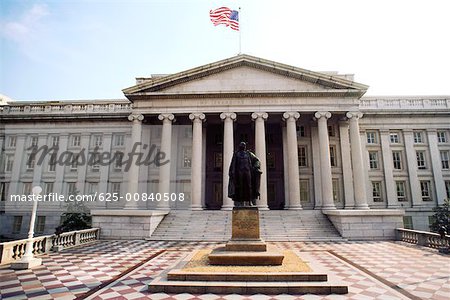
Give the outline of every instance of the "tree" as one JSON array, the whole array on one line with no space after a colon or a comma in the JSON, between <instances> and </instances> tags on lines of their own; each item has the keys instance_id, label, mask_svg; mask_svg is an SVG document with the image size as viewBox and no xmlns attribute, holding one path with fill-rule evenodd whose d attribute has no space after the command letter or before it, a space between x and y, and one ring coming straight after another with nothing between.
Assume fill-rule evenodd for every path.
<instances>
[{"instance_id":1,"label":"tree","mask_svg":"<svg viewBox=\"0 0 450 300\"><path fill-rule=\"evenodd\" d=\"M59 235L64 232L74 231L79 230L87 229L91 228L91 217L89 213L89 209L84 205L82 201L72 201L67 204L66 212L62 214L63 222L55 230L55 234ZM78 191L75 191L75 195L79 193Z\"/></svg>"},{"instance_id":2,"label":"tree","mask_svg":"<svg viewBox=\"0 0 450 300\"><path fill-rule=\"evenodd\" d=\"M450 199L445 199L443 204L444 205L435 207L433 210L435 214L432 216L433 220L432 224L430 226L430 230L433 232L438 232L439 228L442 226L444 226L446 230L447 234L450 234Z\"/></svg>"}]
</instances>

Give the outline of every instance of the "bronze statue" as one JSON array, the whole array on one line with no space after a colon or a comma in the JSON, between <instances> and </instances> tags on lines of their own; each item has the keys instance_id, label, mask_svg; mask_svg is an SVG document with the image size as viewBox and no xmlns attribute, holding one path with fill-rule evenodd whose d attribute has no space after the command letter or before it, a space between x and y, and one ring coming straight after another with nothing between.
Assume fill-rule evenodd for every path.
<instances>
[{"instance_id":1,"label":"bronze statue","mask_svg":"<svg viewBox=\"0 0 450 300\"><path fill-rule=\"evenodd\" d=\"M260 162L256 155L246 149L246 142L241 142L239 146L239 150L233 154L232 160L230 165L229 174L228 197L233 200L236 207L256 205L256 200L259 196L260 182L260 178L262 173L260 167Z\"/></svg>"}]
</instances>

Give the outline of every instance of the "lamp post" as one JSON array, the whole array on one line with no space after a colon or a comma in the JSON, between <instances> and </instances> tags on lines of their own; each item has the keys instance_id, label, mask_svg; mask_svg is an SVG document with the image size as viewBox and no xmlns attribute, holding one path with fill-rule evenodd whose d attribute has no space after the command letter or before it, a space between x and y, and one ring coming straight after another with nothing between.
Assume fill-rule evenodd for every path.
<instances>
[{"instance_id":1,"label":"lamp post","mask_svg":"<svg viewBox=\"0 0 450 300\"><path fill-rule=\"evenodd\" d=\"M33 198L33 205L31 217L30 222L30 228L28 234L28 238L25 253L20 261L12 263L11 266L12 269L20 270L32 268L38 266L42 264L42 258L35 258L33 254L33 244L34 228L36 216L38 200L37 199L41 192L42 192L42 188L40 186L36 186L32 188Z\"/></svg>"}]
</instances>

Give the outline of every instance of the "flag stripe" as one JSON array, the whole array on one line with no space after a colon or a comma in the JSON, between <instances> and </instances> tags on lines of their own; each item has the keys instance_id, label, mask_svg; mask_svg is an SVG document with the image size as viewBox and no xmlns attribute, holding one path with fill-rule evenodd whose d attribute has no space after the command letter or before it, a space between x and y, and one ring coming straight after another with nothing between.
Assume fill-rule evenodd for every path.
<instances>
[{"instance_id":1,"label":"flag stripe","mask_svg":"<svg viewBox=\"0 0 450 300\"><path fill-rule=\"evenodd\" d=\"M223 24L224 25L234 30L239 30L239 12L235 10L231 10L230 8L226 7L222 7L212 10L210 10L210 18L212 22L215 26Z\"/></svg>"}]
</instances>

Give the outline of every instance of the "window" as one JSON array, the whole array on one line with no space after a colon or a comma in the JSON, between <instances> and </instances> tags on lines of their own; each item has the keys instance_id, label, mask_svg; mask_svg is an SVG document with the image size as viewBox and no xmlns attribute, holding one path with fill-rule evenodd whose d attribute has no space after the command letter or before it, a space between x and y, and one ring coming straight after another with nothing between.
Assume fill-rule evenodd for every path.
<instances>
[{"instance_id":1,"label":"window","mask_svg":"<svg viewBox=\"0 0 450 300\"><path fill-rule=\"evenodd\" d=\"M26 165L27 171L29 171L33 169L35 165L35 154L33 153L29 154L28 155Z\"/></svg>"},{"instance_id":2,"label":"window","mask_svg":"<svg viewBox=\"0 0 450 300\"><path fill-rule=\"evenodd\" d=\"M37 147L38 145L38 136L31 136L30 141L30 146L33 147Z\"/></svg>"},{"instance_id":3,"label":"window","mask_svg":"<svg viewBox=\"0 0 450 300\"><path fill-rule=\"evenodd\" d=\"M121 183L112 183L111 186L111 192L114 193L118 194L120 196L121 187Z\"/></svg>"},{"instance_id":4,"label":"window","mask_svg":"<svg viewBox=\"0 0 450 300\"><path fill-rule=\"evenodd\" d=\"M447 138L446 131L437 131L438 144L439 143L445 143L447 142Z\"/></svg>"},{"instance_id":5,"label":"window","mask_svg":"<svg viewBox=\"0 0 450 300\"><path fill-rule=\"evenodd\" d=\"M329 137L334 137L335 135L335 130L333 125L328 125L328 133Z\"/></svg>"},{"instance_id":6,"label":"window","mask_svg":"<svg viewBox=\"0 0 450 300\"><path fill-rule=\"evenodd\" d=\"M79 147L81 144L81 136L79 135L73 135L72 138L72 146L75 147Z\"/></svg>"},{"instance_id":7,"label":"window","mask_svg":"<svg viewBox=\"0 0 450 300\"><path fill-rule=\"evenodd\" d=\"M222 152L214 152L213 157L214 161L213 168L214 166L214 171L220 171L222 170L223 160L223 156Z\"/></svg>"},{"instance_id":8,"label":"window","mask_svg":"<svg viewBox=\"0 0 450 300\"><path fill-rule=\"evenodd\" d=\"M96 182L88 182L87 189L87 194L94 195L97 191L98 193L98 183Z\"/></svg>"},{"instance_id":9,"label":"window","mask_svg":"<svg viewBox=\"0 0 450 300\"><path fill-rule=\"evenodd\" d=\"M400 137L398 132L391 132L390 135L390 140L391 144L399 144L400 142Z\"/></svg>"},{"instance_id":10,"label":"window","mask_svg":"<svg viewBox=\"0 0 450 300\"><path fill-rule=\"evenodd\" d=\"M8 146L14 148L12 147L16 147L16 145L17 137L15 136L10 136L9 139Z\"/></svg>"},{"instance_id":11,"label":"window","mask_svg":"<svg viewBox=\"0 0 450 300\"><path fill-rule=\"evenodd\" d=\"M268 169L273 170L276 168L275 155L275 153L273 152L267 152L266 159L266 165Z\"/></svg>"},{"instance_id":12,"label":"window","mask_svg":"<svg viewBox=\"0 0 450 300\"><path fill-rule=\"evenodd\" d=\"M184 137L187 138L191 139L192 137L193 132L191 127L189 126L187 127L185 127L184 130Z\"/></svg>"},{"instance_id":13,"label":"window","mask_svg":"<svg viewBox=\"0 0 450 300\"><path fill-rule=\"evenodd\" d=\"M335 146L330 146L330 163L332 167L335 167L336 165L336 155Z\"/></svg>"},{"instance_id":14,"label":"window","mask_svg":"<svg viewBox=\"0 0 450 300\"><path fill-rule=\"evenodd\" d=\"M79 154L75 155L72 155L72 159L70 168L72 171L76 171L78 166Z\"/></svg>"},{"instance_id":15,"label":"window","mask_svg":"<svg viewBox=\"0 0 450 300\"><path fill-rule=\"evenodd\" d=\"M103 138L102 140L102 135L94 135L93 138L93 146L96 147L100 147L102 146Z\"/></svg>"},{"instance_id":16,"label":"window","mask_svg":"<svg viewBox=\"0 0 450 300\"><path fill-rule=\"evenodd\" d=\"M182 148L182 153L183 157L182 162L182 167L185 168L189 168L191 167L192 151L192 147L187 147L187 146Z\"/></svg>"},{"instance_id":17,"label":"window","mask_svg":"<svg viewBox=\"0 0 450 300\"><path fill-rule=\"evenodd\" d=\"M421 192L422 196L422 200L425 201L429 201L433 200L431 198L430 185L430 181L420 181Z\"/></svg>"},{"instance_id":18,"label":"window","mask_svg":"<svg viewBox=\"0 0 450 300\"><path fill-rule=\"evenodd\" d=\"M332 180L333 198L334 202L336 203L340 202L340 198L339 193L340 195L339 181L338 179L334 179Z\"/></svg>"},{"instance_id":19,"label":"window","mask_svg":"<svg viewBox=\"0 0 450 300\"><path fill-rule=\"evenodd\" d=\"M52 182L45 182L44 185L44 191L45 195L48 195L53 192L54 183Z\"/></svg>"},{"instance_id":20,"label":"window","mask_svg":"<svg viewBox=\"0 0 450 300\"><path fill-rule=\"evenodd\" d=\"M99 172L100 166L100 154L98 153L92 153L93 156L91 160L91 171L94 172Z\"/></svg>"},{"instance_id":21,"label":"window","mask_svg":"<svg viewBox=\"0 0 450 300\"><path fill-rule=\"evenodd\" d=\"M377 134L375 131L368 131L367 133L366 131L367 143L370 144L376 144L378 143Z\"/></svg>"},{"instance_id":22,"label":"window","mask_svg":"<svg viewBox=\"0 0 450 300\"><path fill-rule=\"evenodd\" d=\"M418 169L426 169L425 152L423 151L416 151L416 157Z\"/></svg>"},{"instance_id":23,"label":"window","mask_svg":"<svg viewBox=\"0 0 450 300\"><path fill-rule=\"evenodd\" d=\"M23 185L23 190L22 190L24 195L30 195L32 192L32 183L30 182L24 182Z\"/></svg>"},{"instance_id":24,"label":"window","mask_svg":"<svg viewBox=\"0 0 450 300\"><path fill-rule=\"evenodd\" d=\"M38 234L42 234L44 232L45 228L45 221L46 217L44 216L37 216L36 224L35 228L35 232Z\"/></svg>"},{"instance_id":25,"label":"window","mask_svg":"<svg viewBox=\"0 0 450 300\"><path fill-rule=\"evenodd\" d=\"M125 136L122 134L118 134L114 135L114 146L124 146Z\"/></svg>"},{"instance_id":26,"label":"window","mask_svg":"<svg viewBox=\"0 0 450 300\"><path fill-rule=\"evenodd\" d=\"M122 169L122 158L116 157L116 159L114 159L114 172L120 172Z\"/></svg>"},{"instance_id":27,"label":"window","mask_svg":"<svg viewBox=\"0 0 450 300\"><path fill-rule=\"evenodd\" d=\"M76 184L75 182L68 182L67 185L67 191L68 195L75 195L77 193L77 189Z\"/></svg>"},{"instance_id":28,"label":"window","mask_svg":"<svg viewBox=\"0 0 450 300\"><path fill-rule=\"evenodd\" d=\"M373 201L376 202L383 202L381 194L381 182L379 181L372 181L372 193Z\"/></svg>"},{"instance_id":29,"label":"window","mask_svg":"<svg viewBox=\"0 0 450 300\"><path fill-rule=\"evenodd\" d=\"M57 160L57 156L56 153L52 153L49 160L48 171L51 172L55 172Z\"/></svg>"},{"instance_id":30,"label":"window","mask_svg":"<svg viewBox=\"0 0 450 300\"><path fill-rule=\"evenodd\" d=\"M6 201L7 196L8 194L9 186L9 182L1 182L0 185L0 201Z\"/></svg>"},{"instance_id":31,"label":"window","mask_svg":"<svg viewBox=\"0 0 450 300\"><path fill-rule=\"evenodd\" d=\"M378 153L374 151L369 151L369 163L370 169L377 169L379 168L378 159Z\"/></svg>"},{"instance_id":32,"label":"window","mask_svg":"<svg viewBox=\"0 0 450 300\"><path fill-rule=\"evenodd\" d=\"M441 159L442 169L448 170L449 168L449 151L440 151L440 152Z\"/></svg>"},{"instance_id":33,"label":"window","mask_svg":"<svg viewBox=\"0 0 450 300\"><path fill-rule=\"evenodd\" d=\"M310 203L309 188L309 180L300 180L300 198L302 203Z\"/></svg>"},{"instance_id":34,"label":"window","mask_svg":"<svg viewBox=\"0 0 450 300\"><path fill-rule=\"evenodd\" d=\"M446 197L450 199L450 181L445 181L446 195Z\"/></svg>"},{"instance_id":35,"label":"window","mask_svg":"<svg viewBox=\"0 0 450 300\"><path fill-rule=\"evenodd\" d=\"M412 216L403 216L403 220L404 228L407 229L413 229L413 225Z\"/></svg>"},{"instance_id":36,"label":"window","mask_svg":"<svg viewBox=\"0 0 450 300\"><path fill-rule=\"evenodd\" d=\"M14 155L6 155L6 161L5 168L5 172L11 172L13 168L14 159Z\"/></svg>"},{"instance_id":37,"label":"window","mask_svg":"<svg viewBox=\"0 0 450 300\"><path fill-rule=\"evenodd\" d=\"M298 149L298 161L299 167L307 167L307 153L306 146L299 146Z\"/></svg>"},{"instance_id":38,"label":"window","mask_svg":"<svg viewBox=\"0 0 450 300\"><path fill-rule=\"evenodd\" d=\"M401 160L402 155L401 151L394 151L392 152L393 158L393 166L395 170L401 170L402 168L402 158Z\"/></svg>"},{"instance_id":39,"label":"window","mask_svg":"<svg viewBox=\"0 0 450 300\"><path fill-rule=\"evenodd\" d=\"M402 202L407 201L406 196L405 186L405 182L403 181L396 181L397 201Z\"/></svg>"},{"instance_id":40,"label":"window","mask_svg":"<svg viewBox=\"0 0 450 300\"><path fill-rule=\"evenodd\" d=\"M59 136L53 136L52 139L52 146L57 147L59 144Z\"/></svg>"},{"instance_id":41,"label":"window","mask_svg":"<svg viewBox=\"0 0 450 300\"><path fill-rule=\"evenodd\" d=\"M414 139L414 143L421 143L425 142L423 140L423 132L421 131L414 131L413 134Z\"/></svg>"},{"instance_id":42,"label":"window","mask_svg":"<svg viewBox=\"0 0 450 300\"><path fill-rule=\"evenodd\" d=\"M297 129L297 136L300 137L304 137L306 136L305 132L305 128L302 124L301 126L298 126Z\"/></svg>"},{"instance_id":43,"label":"window","mask_svg":"<svg viewBox=\"0 0 450 300\"><path fill-rule=\"evenodd\" d=\"M23 216L14 216L13 221L12 233L17 234L21 232L22 223L23 219Z\"/></svg>"}]
</instances>

